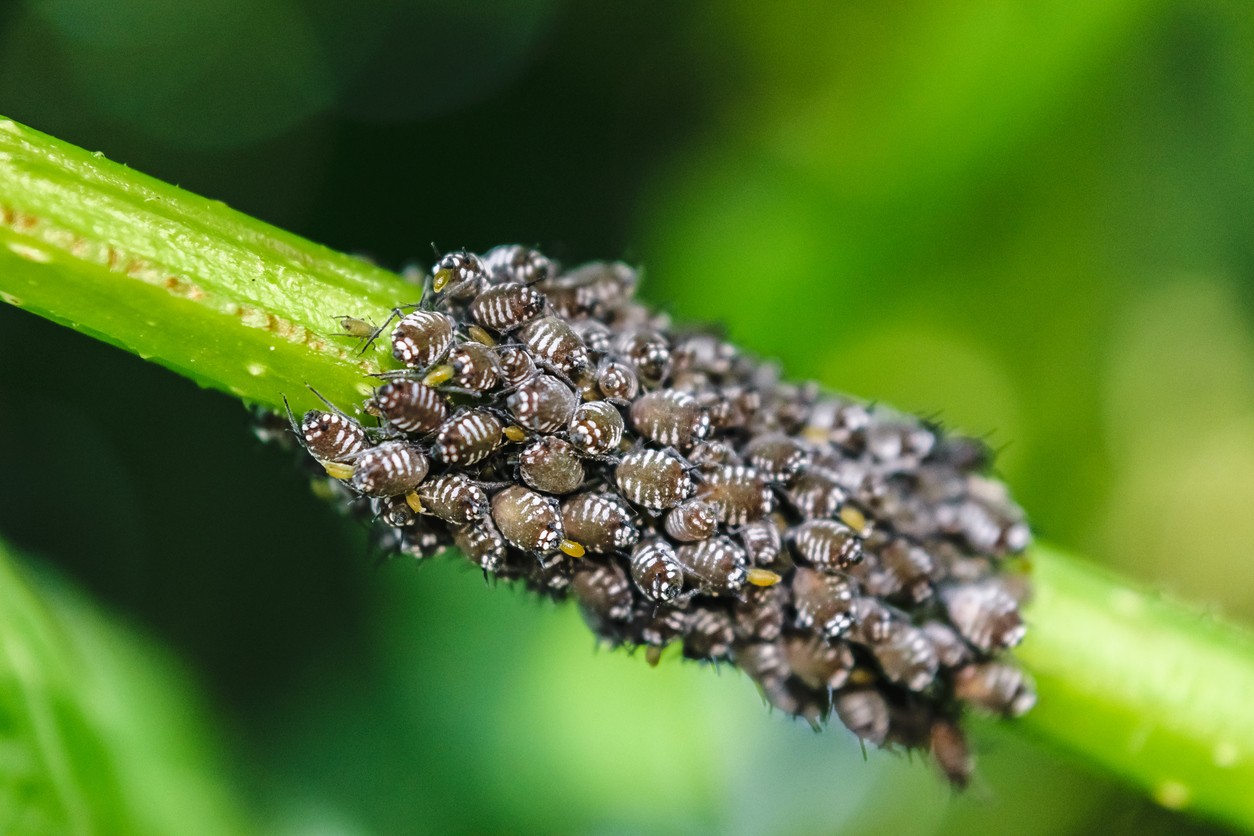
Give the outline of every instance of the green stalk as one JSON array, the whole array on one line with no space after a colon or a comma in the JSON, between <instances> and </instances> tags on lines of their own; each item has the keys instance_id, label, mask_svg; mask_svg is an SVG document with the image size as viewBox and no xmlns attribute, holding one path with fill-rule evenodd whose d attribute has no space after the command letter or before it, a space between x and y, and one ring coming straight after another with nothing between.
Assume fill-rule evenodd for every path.
<instances>
[{"instance_id":1,"label":"green stalk","mask_svg":"<svg viewBox=\"0 0 1254 836\"><path fill-rule=\"evenodd\" d=\"M314 403L303 384L314 381L331 400L346 404L359 400L387 354L380 344L358 357L351 341L325 336L342 314L377 318L395 305L415 301L417 290L388 272L339 254L12 122L0 120L0 292L5 300L161 363L201 383L271 407L279 407L285 393L299 409ZM1033 553L1036 598L1029 611L1032 628L1019 656L1039 682L1039 705L1020 722L1022 729L1076 753L1144 790L1165 806L1192 810L1254 831L1254 716L1245 703L1254 692L1254 641L1247 633L1158 598L1053 550L1041 547Z\"/></svg>"}]
</instances>

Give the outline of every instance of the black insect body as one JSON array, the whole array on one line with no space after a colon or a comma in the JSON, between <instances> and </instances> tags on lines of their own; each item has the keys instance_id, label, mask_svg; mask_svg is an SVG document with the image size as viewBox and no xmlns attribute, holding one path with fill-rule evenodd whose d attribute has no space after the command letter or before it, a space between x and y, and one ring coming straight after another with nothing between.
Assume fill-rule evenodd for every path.
<instances>
[{"instance_id":1,"label":"black insect body","mask_svg":"<svg viewBox=\"0 0 1254 836\"><path fill-rule=\"evenodd\" d=\"M386 497L403 495L412 491L421 483L428 473L429 465L426 456L416 447L403 441L386 441L362 452L355 460L351 484L355 490L367 496Z\"/></svg>"},{"instance_id":2,"label":"black insect body","mask_svg":"<svg viewBox=\"0 0 1254 836\"><path fill-rule=\"evenodd\" d=\"M631 406L631 417L633 425L640 434L652 441L664 446L686 449L707 436L710 430L709 416L691 395L675 390L664 390L649 393L637 399Z\"/></svg>"},{"instance_id":3,"label":"black insect body","mask_svg":"<svg viewBox=\"0 0 1254 836\"><path fill-rule=\"evenodd\" d=\"M392 353L397 360L410 368L427 369L443 358L452 344L456 323L453 317L436 311L419 310L405 315L395 326L392 333Z\"/></svg>"},{"instance_id":4,"label":"black insect body","mask_svg":"<svg viewBox=\"0 0 1254 836\"><path fill-rule=\"evenodd\" d=\"M624 429L624 423L621 415L615 407L605 401L595 401L578 405L570 420L568 431L569 442L583 455L591 457L604 456L617 450L622 441Z\"/></svg>"},{"instance_id":5,"label":"black insect body","mask_svg":"<svg viewBox=\"0 0 1254 836\"><path fill-rule=\"evenodd\" d=\"M683 567L679 562L674 549L663 540L654 539L642 543L636 547L631 556L630 567L633 580L638 588L648 600L656 602L667 602L677 597L683 590Z\"/></svg>"},{"instance_id":6,"label":"black insect body","mask_svg":"<svg viewBox=\"0 0 1254 836\"><path fill-rule=\"evenodd\" d=\"M630 452L624 455L615 469L615 479L621 494L634 504L653 510L661 510L675 507L692 495L695 485L682 459L671 453L645 449Z\"/></svg>"},{"instance_id":7,"label":"black insect body","mask_svg":"<svg viewBox=\"0 0 1254 836\"><path fill-rule=\"evenodd\" d=\"M449 412L445 399L437 390L420 382L406 379L399 379L386 384L378 389L367 406L368 411L378 415L402 432L418 435L426 435L438 429L447 419Z\"/></svg>"},{"instance_id":8,"label":"black insect body","mask_svg":"<svg viewBox=\"0 0 1254 836\"><path fill-rule=\"evenodd\" d=\"M461 250L440 258L422 304L401 307L391 335L393 354L406 368L388 372L363 409L380 424L370 429L332 405L290 423L322 475L314 485L375 525L377 542L402 554L425 560L454 546L487 577L517 583L549 599L575 598L591 631L610 646L645 647L651 665L675 642L691 660L731 662L750 676L771 706L818 727L835 718L868 743L927 750L954 786L966 785L972 764L961 723L968 708L1011 717L1031 708L1033 685L1007 658L1026 630L1019 610L1027 583L1014 558L1030 541L1030 529L1004 485L988 476L989 449L917 418L784 380L779 371L708 330L676 330L667 317L632 299L638 275L624 264L596 263L566 271L532 248L512 244L481 256ZM372 339L382 330L349 316L342 324L346 334Z\"/></svg>"},{"instance_id":9,"label":"black insect body","mask_svg":"<svg viewBox=\"0 0 1254 836\"><path fill-rule=\"evenodd\" d=\"M539 316L547 303L544 294L529 285L511 282L486 288L471 302L470 313L478 325L499 332L509 332Z\"/></svg>"},{"instance_id":10,"label":"black insect body","mask_svg":"<svg viewBox=\"0 0 1254 836\"><path fill-rule=\"evenodd\" d=\"M505 399L505 404L520 425L535 432L550 433L566 427L571 420L578 404L578 398L568 385L552 375L540 374L518 385Z\"/></svg>"},{"instance_id":11,"label":"black insect body","mask_svg":"<svg viewBox=\"0 0 1254 836\"><path fill-rule=\"evenodd\" d=\"M636 544L640 536L633 512L623 500L614 494L589 492L572 496L562 502L560 511L567 538L580 544L589 552L603 554L626 551Z\"/></svg>"},{"instance_id":12,"label":"black insect body","mask_svg":"<svg viewBox=\"0 0 1254 836\"><path fill-rule=\"evenodd\" d=\"M492 497L491 506L492 518L497 528L508 542L517 549L540 556L550 554L558 549L566 538L558 503L554 499L515 485L506 488Z\"/></svg>"},{"instance_id":13,"label":"black insect body","mask_svg":"<svg viewBox=\"0 0 1254 836\"><path fill-rule=\"evenodd\" d=\"M524 482L536 490L553 494L567 494L578 488L585 478L585 472L582 460L574 447L564 440L551 436L542 436L528 444L519 454L519 473Z\"/></svg>"},{"instance_id":14,"label":"black insect body","mask_svg":"<svg viewBox=\"0 0 1254 836\"><path fill-rule=\"evenodd\" d=\"M504 443L504 422L494 413L485 409L471 409L459 413L446 420L439 428L431 454L439 461L450 464L472 465L485 459Z\"/></svg>"}]
</instances>

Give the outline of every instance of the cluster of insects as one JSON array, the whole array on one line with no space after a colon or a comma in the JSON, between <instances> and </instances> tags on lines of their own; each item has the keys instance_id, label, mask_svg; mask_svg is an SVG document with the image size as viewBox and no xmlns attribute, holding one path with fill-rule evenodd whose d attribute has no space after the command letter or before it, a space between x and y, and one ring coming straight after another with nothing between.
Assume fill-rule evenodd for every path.
<instances>
[{"instance_id":1,"label":"cluster of insects","mask_svg":"<svg viewBox=\"0 0 1254 836\"><path fill-rule=\"evenodd\" d=\"M298 439L345 503L376 521L380 539L393 550L423 560L451 548L491 577L518 582L547 597L575 599L591 629L608 644L642 649L651 664L672 644L688 659L732 664L751 676L771 706L818 726L835 716L866 744L927 749L952 783L963 786L972 768L960 720L967 707L1013 717L1033 706L1032 684L1003 656L1025 633L1019 609L1027 585L1008 559L1029 545L1029 528L1002 484L989 477L990 453L983 444L897 412L781 379L775 367L755 359L710 330L680 328L633 298L638 274L624 263L594 262L566 272L535 249L510 244L479 255L461 250L439 258L419 305L396 310L378 329L353 315L341 323L348 334L388 342L400 369L384 374L370 399L347 411L330 404L291 420Z\"/></svg>"}]
</instances>

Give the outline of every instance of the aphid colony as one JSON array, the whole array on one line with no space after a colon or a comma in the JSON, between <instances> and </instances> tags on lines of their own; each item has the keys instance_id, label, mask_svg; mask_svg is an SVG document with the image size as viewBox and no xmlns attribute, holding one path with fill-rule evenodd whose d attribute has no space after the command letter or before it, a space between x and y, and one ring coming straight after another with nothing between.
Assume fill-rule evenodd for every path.
<instances>
[{"instance_id":1,"label":"aphid colony","mask_svg":"<svg viewBox=\"0 0 1254 836\"><path fill-rule=\"evenodd\" d=\"M672 644L690 659L733 664L751 676L770 705L817 726L834 715L866 743L929 749L951 782L963 785L971 768L960 718L966 706L1011 717L1024 713L1035 702L1030 682L1002 656L1024 636L1019 604L1026 587L1022 574L1003 570L1006 559L1027 547L1030 532L1003 485L985 475L991 459L984 445L908 416L780 379L776 371L709 331L684 329L633 300L637 273L622 263L594 263L566 272L533 248L504 245L482 256L460 251L439 259L420 307L398 310L372 337L387 340L402 369L389 373L359 410L309 411L296 433L350 507L375 519L385 544L422 560L451 546L485 573L558 599L574 597L592 630L607 643L644 649L651 664Z\"/></svg>"}]
</instances>

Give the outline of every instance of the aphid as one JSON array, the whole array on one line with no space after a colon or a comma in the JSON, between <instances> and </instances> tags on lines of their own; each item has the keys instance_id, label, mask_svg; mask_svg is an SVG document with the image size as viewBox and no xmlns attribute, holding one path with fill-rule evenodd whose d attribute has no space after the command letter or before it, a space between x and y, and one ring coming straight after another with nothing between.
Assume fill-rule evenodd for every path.
<instances>
[{"instance_id":1,"label":"aphid","mask_svg":"<svg viewBox=\"0 0 1254 836\"><path fill-rule=\"evenodd\" d=\"M344 414L312 410L305 413L300 424L300 434L305 447L312 456L322 462L342 462L357 456L366 446L366 431L358 422Z\"/></svg>"},{"instance_id":2,"label":"aphid","mask_svg":"<svg viewBox=\"0 0 1254 836\"><path fill-rule=\"evenodd\" d=\"M664 524L666 533L672 538L680 542L695 542L707 539L717 531L718 523L717 509L711 503L698 499L694 499L683 502L667 513Z\"/></svg>"},{"instance_id":3,"label":"aphid","mask_svg":"<svg viewBox=\"0 0 1254 836\"><path fill-rule=\"evenodd\" d=\"M873 646L872 650L886 677L891 681L900 683L912 691L921 691L934 681L939 663L933 644L922 630L901 622L895 624L886 641Z\"/></svg>"},{"instance_id":4,"label":"aphid","mask_svg":"<svg viewBox=\"0 0 1254 836\"><path fill-rule=\"evenodd\" d=\"M531 353L534 360L542 365L570 374L589 366L588 352L582 341L565 320L552 316L547 316L532 321L521 328L518 333L518 339Z\"/></svg>"},{"instance_id":5,"label":"aphid","mask_svg":"<svg viewBox=\"0 0 1254 836\"><path fill-rule=\"evenodd\" d=\"M747 580L747 570L744 550L728 537L719 536L693 544L681 546L676 551L676 556L686 575L703 594L714 596L734 594L742 588Z\"/></svg>"},{"instance_id":6,"label":"aphid","mask_svg":"<svg viewBox=\"0 0 1254 836\"><path fill-rule=\"evenodd\" d=\"M1033 707L1037 698L1032 685L1023 672L1013 666L995 661L965 666L957 672L954 679L954 694L956 698L987 712L1012 717L1021 716Z\"/></svg>"},{"instance_id":7,"label":"aphid","mask_svg":"<svg viewBox=\"0 0 1254 836\"><path fill-rule=\"evenodd\" d=\"M546 281L542 286L554 307L561 315L573 318L591 316L602 316L608 310L616 307L632 297L637 281L636 271L629 266L620 262L594 262L582 266L566 274Z\"/></svg>"},{"instance_id":8,"label":"aphid","mask_svg":"<svg viewBox=\"0 0 1254 836\"><path fill-rule=\"evenodd\" d=\"M862 560L862 543L850 527L832 520L810 520L792 529L791 541L793 552L800 561L826 572L836 572Z\"/></svg>"},{"instance_id":9,"label":"aphid","mask_svg":"<svg viewBox=\"0 0 1254 836\"><path fill-rule=\"evenodd\" d=\"M709 416L693 397L685 393L673 390L661 390L641 396L631 405L630 414L634 428L645 437L659 444L684 449L705 438L710 432Z\"/></svg>"},{"instance_id":10,"label":"aphid","mask_svg":"<svg viewBox=\"0 0 1254 836\"><path fill-rule=\"evenodd\" d=\"M550 433L565 428L570 421L578 404L578 398L568 385L552 375L540 374L522 383L506 397L505 404L520 425L535 432Z\"/></svg>"},{"instance_id":11,"label":"aphid","mask_svg":"<svg viewBox=\"0 0 1254 836\"><path fill-rule=\"evenodd\" d=\"M624 422L617 408L601 400L578 405L569 422L568 437L572 445L582 454L591 457L600 457L617 450L622 440L624 428Z\"/></svg>"},{"instance_id":12,"label":"aphid","mask_svg":"<svg viewBox=\"0 0 1254 836\"><path fill-rule=\"evenodd\" d=\"M810 466L812 455L799 441L781 433L770 433L756 438L748 444L746 451L749 463L769 480L775 483L787 485L797 478Z\"/></svg>"},{"instance_id":13,"label":"aphid","mask_svg":"<svg viewBox=\"0 0 1254 836\"><path fill-rule=\"evenodd\" d=\"M853 610L855 621L852 636L863 644L872 645L887 641L895 627L904 617L877 598L869 594L854 599Z\"/></svg>"},{"instance_id":14,"label":"aphid","mask_svg":"<svg viewBox=\"0 0 1254 836\"><path fill-rule=\"evenodd\" d=\"M736 347L715 334L705 333L694 333L685 335L676 340L672 353L675 372L686 371L694 371L718 377L722 377L731 373L738 354Z\"/></svg>"},{"instance_id":15,"label":"aphid","mask_svg":"<svg viewBox=\"0 0 1254 836\"><path fill-rule=\"evenodd\" d=\"M640 449L625 454L615 469L615 480L622 495L634 504L654 510L673 508L692 495L695 487L682 459L670 453L646 449Z\"/></svg>"},{"instance_id":16,"label":"aphid","mask_svg":"<svg viewBox=\"0 0 1254 836\"><path fill-rule=\"evenodd\" d=\"M375 511L375 517L393 528L407 528L419 522L419 511L414 508L414 503L404 495L394 495L382 498L375 499L372 506Z\"/></svg>"},{"instance_id":17,"label":"aphid","mask_svg":"<svg viewBox=\"0 0 1254 836\"><path fill-rule=\"evenodd\" d=\"M797 478L786 494L790 503L803 517L810 519L828 519L837 515L841 507L848 499L848 494L832 473L823 470L812 469Z\"/></svg>"},{"instance_id":18,"label":"aphid","mask_svg":"<svg viewBox=\"0 0 1254 836\"><path fill-rule=\"evenodd\" d=\"M535 439L519 453L519 473L525 483L537 490L554 494L566 494L574 490L584 481L585 473L582 461L572 445L556 437L547 436Z\"/></svg>"},{"instance_id":19,"label":"aphid","mask_svg":"<svg viewBox=\"0 0 1254 836\"><path fill-rule=\"evenodd\" d=\"M730 525L740 525L765 517L773 510L774 496L768 483L755 468L731 465L719 467L706 472L703 481L698 490L698 496L712 503L716 508L720 521Z\"/></svg>"},{"instance_id":20,"label":"aphid","mask_svg":"<svg viewBox=\"0 0 1254 836\"><path fill-rule=\"evenodd\" d=\"M950 627L938 621L928 621L922 625L921 629L932 643L941 665L946 668L955 668L967 662L971 657L971 652L969 648L957 633Z\"/></svg>"},{"instance_id":21,"label":"aphid","mask_svg":"<svg viewBox=\"0 0 1254 836\"><path fill-rule=\"evenodd\" d=\"M448 473L432 477L421 484L416 492L426 512L452 525L462 525L484 518L489 512L489 502L486 492L471 480L458 473Z\"/></svg>"},{"instance_id":22,"label":"aphid","mask_svg":"<svg viewBox=\"0 0 1254 836\"><path fill-rule=\"evenodd\" d=\"M672 600L681 593L683 586L683 570L672 547L663 540L654 538L640 543L632 553L630 563L632 578L636 585L647 598L655 602L666 602Z\"/></svg>"},{"instance_id":23,"label":"aphid","mask_svg":"<svg viewBox=\"0 0 1254 836\"><path fill-rule=\"evenodd\" d=\"M470 304L470 314L479 326L503 333L511 331L540 315L544 309L546 300L541 292L525 284L511 282L504 284L491 286L479 293Z\"/></svg>"},{"instance_id":24,"label":"aphid","mask_svg":"<svg viewBox=\"0 0 1254 836\"><path fill-rule=\"evenodd\" d=\"M419 310L408 314L401 318L392 332L392 353L397 360L410 368L425 369L433 365L444 356L452 344L456 321L449 315L433 311Z\"/></svg>"},{"instance_id":25,"label":"aphid","mask_svg":"<svg viewBox=\"0 0 1254 836\"><path fill-rule=\"evenodd\" d=\"M735 664L759 685L772 703L770 695L780 687L792 675L782 644L772 641L756 641L735 646L733 650Z\"/></svg>"},{"instance_id":26,"label":"aphid","mask_svg":"<svg viewBox=\"0 0 1254 836\"><path fill-rule=\"evenodd\" d=\"M469 409L456 414L444 422L438 430L435 443L432 448L432 455L439 461L451 464L472 465L486 458L503 444L504 423L492 412L485 409Z\"/></svg>"},{"instance_id":27,"label":"aphid","mask_svg":"<svg viewBox=\"0 0 1254 836\"><path fill-rule=\"evenodd\" d=\"M888 704L880 693L873 689L858 689L838 693L834 701L834 708L842 723L860 739L878 746L883 745L887 739L890 728L890 714Z\"/></svg>"},{"instance_id":28,"label":"aphid","mask_svg":"<svg viewBox=\"0 0 1254 836\"><path fill-rule=\"evenodd\" d=\"M497 493L491 500L491 514L497 528L509 543L522 551L539 555L549 555L563 545L565 534L557 501L517 485L512 485Z\"/></svg>"},{"instance_id":29,"label":"aphid","mask_svg":"<svg viewBox=\"0 0 1254 836\"><path fill-rule=\"evenodd\" d=\"M747 555L750 565L756 566L771 565L781 560L785 555L779 523L771 517L748 523L740 528L738 535Z\"/></svg>"},{"instance_id":30,"label":"aphid","mask_svg":"<svg viewBox=\"0 0 1254 836\"><path fill-rule=\"evenodd\" d=\"M443 396L434 389L420 382L406 379L400 379L388 383L376 390L368 408L382 417L402 432L417 434L425 434L435 431L448 418L448 408Z\"/></svg>"},{"instance_id":31,"label":"aphid","mask_svg":"<svg viewBox=\"0 0 1254 836\"><path fill-rule=\"evenodd\" d=\"M949 586L941 591L941 600L952 624L965 639L977 648L986 652L1013 647L1021 641L1026 631L1015 600L999 582L990 580L979 583Z\"/></svg>"},{"instance_id":32,"label":"aphid","mask_svg":"<svg viewBox=\"0 0 1254 836\"><path fill-rule=\"evenodd\" d=\"M582 614L597 633L604 629L604 622L625 621L631 618L633 599L630 582L618 564L613 562L603 563L584 560L575 570L571 579L571 591L579 604Z\"/></svg>"},{"instance_id":33,"label":"aphid","mask_svg":"<svg viewBox=\"0 0 1254 836\"><path fill-rule=\"evenodd\" d=\"M372 323L368 321L348 315L339 317L338 322L342 330L342 335L363 339L373 336L378 332L378 328Z\"/></svg>"},{"instance_id":34,"label":"aphid","mask_svg":"<svg viewBox=\"0 0 1254 836\"><path fill-rule=\"evenodd\" d=\"M615 341L615 352L631 362L640 378L653 384L659 383L669 376L671 368L671 354L669 342L661 332L647 328L626 332Z\"/></svg>"},{"instance_id":35,"label":"aphid","mask_svg":"<svg viewBox=\"0 0 1254 836\"><path fill-rule=\"evenodd\" d=\"M897 416L886 416L876 413L865 429L866 449L873 458L896 468L914 467L930 453L936 441L935 433L913 419Z\"/></svg>"},{"instance_id":36,"label":"aphid","mask_svg":"<svg viewBox=\"0 0 1254 836\"><path fill-rule=\"evenodd\" d=\"M683 640L683 651L686 658L701 660L717 660L727 657L730 653L734 637L734 627L731 617L725 610L704 606L699 606L690 611L685 621Z\"/></svg>"},{"instance_id":37,"label":"aphid","mask_svg":"<svg viewBox=\"0 0 1254 836\"><path fill-rule=\"evenodd\" d=\"M779 637L783 629L786 619L787 588L783 585L765 586L757 586L749 585L744 588L741 598L736 602L733 608L736 623L737 637L743 640L766 641L773 641Z\"/></svg>"},{"instance_id":38,"label":"aphid","mask_svg":"<svg viewBox=\"0 0 1254 836\"><path fill-rule=\"evenodd\" d=\"M448 534L443 530L416 524L394 533L399 534L399 551L403 554L421 560L436 556L447 549L449 542Z\"/></svg>"},{"instance_id":39,"label":"aphid","mask_svg":"<svg viewBox=\"0 0 1254 836\"><path fill-rule=\"evenodd\" d=\"M842 642L828 642L814 636L804 635L791 635L784 641L784 651L791 673L811 688L823 690L842 688L848 680L856 662L849 646Z\"/></svg>"},{"instance_id":40,"label":"aphid","mask_svg":"<svg viewBox=\"0 0 1254 836\"><path fill-rule=\"evenodd\" d=\"M740 459L733 446L726 441L718 440L707 440L695 445L688 451L687 456L690 463L702 469L712 469L725 465L740 464Z\"/></svg>"},{"instance_id":41,"label":"aphid","mask_svg":"<svg viewBox=\"0 0 1254 836\"><path fill-rule=\"evenodd\" d=\"M428 473L429 467L426 456L414 445L400 441L387 441L363 451L355 460L351 485L357 491L368 496L383 497L403 495L412 491L421 483Z\"/></svg>"},{"instance_id":42,"label":"aphid","mask_svg":"<svg viewBox=\"0 0 1254 836\"><path fill-rule=\"evenodd\" d=\"M753 421L761 405L761 395L757 389L743 386L725 386L719 389L710 389L702 393L698 400L707 410L712 427L720 431L743 430Z\"/></svg>"},{"instance_id":43,"label":"aphid","mask_svg":"<svg viewBox=\"0 0 1254 836\"><path fill-rule=\"evenodd\" d=\"M481 259L476 255L464 250L449 253L438 260L434 268L432 289L437 293L446 292L447 296L455 298L470 298L477 294L488 278L488 273Z\"/></svg>"},{"instance_id":44,"label":"aphid","mask_svg":"<svg viewBox=\"0 0 1254 836\"><path fill-rule=\"evenodd\" d=\"M639 390L639 381L634 369L629 365L605 356L600 360L595 373L595 379L602 396L608 400L618 402L630 402L635 398Z\"/></svg>"},{"instance_id":45,"label":"aphid","mask_svg":"<svg viewBox=\"0 0 1254 836\"><path fill-rule=\"evenodd\" d=\"M512 282L527 284L543 282L557 272L554 263L538 250L521 245L497 245L483 256L483 264L494 281L499 283Z\"/></svg>"},{"instance_id":46,"label":"aphid","mask_svg":"<svg viewBox=\"0 0 1254 836\"><path fill-rule=\"evenodd\" d=\"M611 350L613 333L609 327L597 319L579 319L571 322L571 328L583 342L589 352L596 354L603 354Z\"/></svg>"},{"instance_id":47,"label":"aphid","mask_svg":"<svg viewBox=\"0 0 1254 836\"><path fill-rule=\"evenodd\" d=\"M639 530L634 521L634 514L624 501L614 494L588 492L573 496L563 501L560 509L563 524L568 538L583 545L589 552L603 554L629 549L639 541Z\"/></svg>"},{"instance_id":48,"label":"aphid","mask_svg":"<svg viewBox=\"0 0 1254 836\"><path fill-rule=\"evenodd\" d=\"M489 517L453 529L453 540L458 549L473 563L486 572L494 573L500 570L505 559L507 544Z\"/></svg>"},{"instance_id":49,"label":"aphid","mask_svg":"<svg viewBox=\"0 0 1254 836\"><path fill-rule=\"evenodd\" d=\"M863 434L870 421L870 413L865 405L842 398L829 397L818 400L810 407L802 433L806 438L814 443L823 444L832 443L857 452L862 448Z\"/></svg>"},{"instance_id":50,"label":"aphid","mask_svg":"<svg viewBox=\"0 0 1254 836\"><path fill-rule=\"evenodd\" d=\"M969 749L965 736L958 725L946 720L937 720L929 729L929 747L938 767L953 786L959 789L966 787L969 781L973 766Z\"/></svg>"},{"instance_id":51,"label":"aphid","mask_svg":"<svg viewBox=\"0 0 1254 836\"><path fill-rule=\"evenodd\" d=\"M830 639L842 635L855 623L856 611L853 584L844 577L827 575L798 566L791 583L796 626L803 629L812 629L821 636Z\"/></svg>"},{"instance_id":52,"label":"aphid","mask_svg":"<svg viewBox=\"0 0 1254 836\"><path fill-rule=\"evenodd\" d=\"M503 385L510 386L515 386L535 376L537 371L530 354L524 346L511 344L498 347L498 375Z\"/></svg>"},{"instance_id":53,"label":"aphid","mask_svg":"<svg viewBox=\"0 0 1254 836\"><path fill-rule=\"evenodd\" d=\"M499 379L497 354L489 347L475 341L469 341L450 349L446 362L452 368L450 382L457 388L467 392L478 393L486 392L496 386Z\"/></svg>"},{"instance_id":54,"label":"aphid","mask_svg":"<svg viewBox=\"0 0 1254 836\"><path fill-rule=\"evenodd\" d=\"M935 562L925 549L912 545L906 540L898 538L891 541L878 552L881 565L891 574L898 585L907 591L914 600L920 602L931 596L930 578L935 568Z\"/></svg>"}]
</instances>

